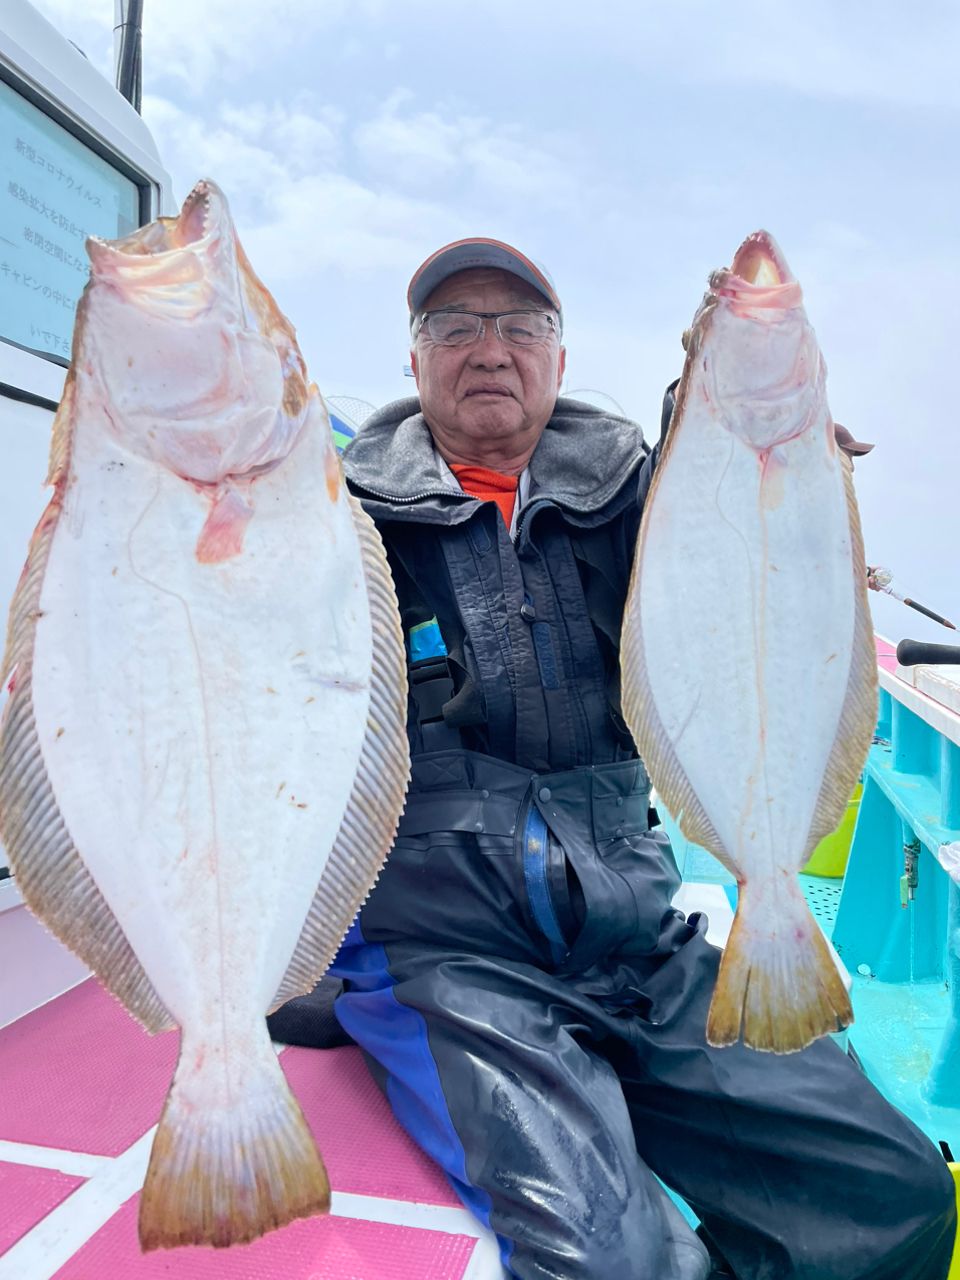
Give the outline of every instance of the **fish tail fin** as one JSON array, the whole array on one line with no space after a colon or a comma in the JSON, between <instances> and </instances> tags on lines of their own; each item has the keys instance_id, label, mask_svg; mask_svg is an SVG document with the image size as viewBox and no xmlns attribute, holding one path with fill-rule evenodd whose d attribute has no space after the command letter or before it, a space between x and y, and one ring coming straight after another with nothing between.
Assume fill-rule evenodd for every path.
<instances>
[{"instance_id":1,"label":"fish tail fin","mask_svg":"<svg viewBox=\"0 0 960 1280\"><path fill-rule=\"evenodd\" d=\"M301 1110L288 1085L266 1034L264 1050L243 1062L242 1097L238 1081L231 1092L225 1071L218 1089L215 1071L202 1072L203 1051L182 1045L177 1070L154 1140L139 1207L139 1235L142 1251L188 1245L228 1246L255 1238L294 1219L329 1210L330 1190L327 1174Z\"/></svg>"},{"instance_id":2,"label":"fish tail fin","mask_svg":"<svg viewBox=\"0 0 960 1280\"><path fill-rule=\"evenodd\" d=\"M838 967L836 955L810 911L798 885L791 893L782 895L775 914L743 885L731 933L725 948L707 1022L707 1041L718 1048L736 1043L742 1037L745 1044L756 1050L784 1053L798 1051L825 1034L840 1030L854 1021L849 992Z\"/></svg>"}]
</instances>

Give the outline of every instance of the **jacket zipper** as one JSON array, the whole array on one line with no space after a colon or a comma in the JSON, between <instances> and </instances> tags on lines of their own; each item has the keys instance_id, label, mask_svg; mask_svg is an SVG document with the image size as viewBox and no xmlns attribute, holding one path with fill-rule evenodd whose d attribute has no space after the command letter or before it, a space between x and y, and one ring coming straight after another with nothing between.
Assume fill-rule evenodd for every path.
<instances>
[{"instance_id":1,"label":"jacket zipper","mask_svg":"<svg viewBox=\"0 0 960 1280\"><path fill-rule=\"evenodd\" d=\"M458 499L478 500L465 493L458 493L450 489L429 491L409 496L401 496L380 492L363 483L362 487L365 492L384 500L397 503L409 504L428 497L450 497Z\"/></svg>"},{"instance_id":2,"label":"jacket zipper","mask_svg":"<svg viewBox=\"0 0 960 1280\"><path fill-rule=\"evenodd\" d=\"M383 500L400 504L410 504L429 497L450 497L459 500L481 501L473 496L465 492L458 493L450 489L424 491L415 495L403 496L385 493L363 483L361 486L364 492ZM549 500L534 501L530 503L518 514L517 525L512 541L516 543L519 537L521 526L532 510L539 506L549 505Z\"/></svg>"}]
</instances>

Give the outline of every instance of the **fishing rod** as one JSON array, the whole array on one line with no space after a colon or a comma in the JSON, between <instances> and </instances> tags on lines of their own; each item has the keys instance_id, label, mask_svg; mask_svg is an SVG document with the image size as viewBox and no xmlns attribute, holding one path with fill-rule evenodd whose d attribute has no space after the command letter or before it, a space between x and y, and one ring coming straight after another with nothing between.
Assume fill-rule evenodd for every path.
<instances>
[{"instance_id":1,"label":"fishing rod","mask_svg":"<svg viewBox=\"0 0 960 1280\"><path fill-rule=\"evenodd\" d=\"M867 584L870 589L887 594L948 629L957 630L956 625L941 615L916 601L893 590L890 584L894 577L890 570L881 566L867 566Z\"/></svg>"},{"instance_id":2,"label":"fishing rod","mask_svg":"<svg viewBox=\"0 0 960 1280\"><path fill-rule=\"evenodd\" d=\"M945 645L908 639L903 639L898 644L896 654L898 663L903 666L922 664L960 664L960 646Z\"/></svg>"}]
</instances>

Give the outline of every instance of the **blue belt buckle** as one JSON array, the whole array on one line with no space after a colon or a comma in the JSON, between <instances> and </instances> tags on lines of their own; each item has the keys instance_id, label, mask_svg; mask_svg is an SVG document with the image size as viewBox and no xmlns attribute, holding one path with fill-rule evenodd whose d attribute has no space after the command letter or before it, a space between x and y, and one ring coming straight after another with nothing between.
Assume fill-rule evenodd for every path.
<instances>
[{"instance_id":1,"label":"blue belt buckle","mask_svg":"<svg viewBox=\"0 0 960 1280\"><path fill-rule=\"evenodd\" d=\"M448 655L442 636L435 616L425 622L417 624L409 629L408 636L411 662Z\"/></svg>"},{"instance_id":2,"label":"blue belt buckle","mask_svg":"<svg viewBox=\"0 0 960 1280\"><path fill-rule=\"evenodd\" d=\"M530 906L537 924L548 941L554 961L558 963L566 956L568 949L557 918L551 898L547 875L547 854L549 834L545 821L535 806L531 804L523 834L523 867Z\"/></svg>"}]
</instances>

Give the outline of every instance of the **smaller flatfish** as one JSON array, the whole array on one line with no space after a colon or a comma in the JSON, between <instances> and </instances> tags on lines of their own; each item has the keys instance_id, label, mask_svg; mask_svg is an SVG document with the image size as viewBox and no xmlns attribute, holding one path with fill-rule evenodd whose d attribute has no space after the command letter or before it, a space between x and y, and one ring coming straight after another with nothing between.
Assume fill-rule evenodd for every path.
<instances>
[{"instance_id":1,"label":"smaller flatfish","mask_svg":"<svg viewBox=\"0 0 960 1280\"><path fill-rule=\"evenodd\" d=\"M788 1053L852 1022L852 1009L836 956L809 910L795 876L817 843L837 826L865 760L876 717L876 659L867 600L864 555L849 460L838 447L825 393L825 365L803 307L801 291L772 237L759 231L741 245L730 268L715 272L688 336L686 361L670 429L644 512L623 625L621 660L623 711L654 783L687 838L709 849L738 878L739 902L708 1017L707 1039L716 1046L742 1040L757 1049Z\"/></svg>"}]
</instances>

